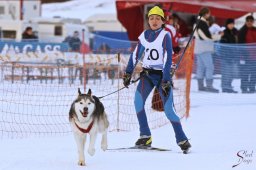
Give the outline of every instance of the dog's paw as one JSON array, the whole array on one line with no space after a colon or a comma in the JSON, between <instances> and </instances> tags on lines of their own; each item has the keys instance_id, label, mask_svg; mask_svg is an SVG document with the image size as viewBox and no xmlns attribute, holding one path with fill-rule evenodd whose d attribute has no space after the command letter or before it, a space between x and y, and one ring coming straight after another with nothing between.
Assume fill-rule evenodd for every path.
<instances>
[{"instance_id":1,"label":"dog's paw","mask_svg":"<svg viewBox=\"0 0 256 170\"><path fill-rule=\"evenodd\" d=\"M88 151L88 152L92 157L95 153L95 148L89 148Z\"/></svg>"},{"instance_id":2,"label":"dog's paw","mask_svg":"<svg viewBox=\"0 0 256 170\"><path fill-rule=\"evenodd\" d=\"M85 166L85 161L83 160L79 160L78 163L79 166Z\"/></svg>"},{"instance_id":3,"label":"dog's paw","mask_svg":"<svg viewBox=\"0 0 256 170\"><path fill-rule=\"evenodd\" d=\"M105 151L107 150L108 146L107 144L102 144L101 147L102 150Z\"/></svg>"}]
</instances>

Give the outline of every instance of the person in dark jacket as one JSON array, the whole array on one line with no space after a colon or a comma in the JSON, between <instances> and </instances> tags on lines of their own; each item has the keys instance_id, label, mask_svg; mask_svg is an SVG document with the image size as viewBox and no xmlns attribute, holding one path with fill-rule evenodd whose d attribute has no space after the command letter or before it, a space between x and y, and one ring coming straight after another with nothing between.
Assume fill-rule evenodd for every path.
<instances>
[{"instance_id":1,"label":"person in dark jacket","mask_svg":"<svg viewBox=\"0 0 256 170\"><path fill-rule=\"evenodd\" d=\"M256 77L256 55L253 49L248 48L244 47L246 48L241 49L243 55L240 60L240 65L241 87L242 93L255 93ZM251 15L246 17L246 21L244 26L240 29L238 37L238 42L241 43L245 43L249 44L252 43L256 43L256 27L253 26L254 21L254 17Z\"/></svg>"},{"instance_id":2,"label":"person in dark jacket","mask_svg":"<svg viewBox=\"0 0 256 170\"><path fill-rule=\"evenodd\" d=\"M212 36L209 30L208 20L210 16L210 11L208 8L204 7L200 10L199 15L202 16L195 32L196 39L195 44L195 52L197 55L197 68L196 75L198 82L198 90L200 91L204 91L216 93L220 92L218 91L220 90L214 88L213 85L213 81L214 67L212 55L213 51L213 41L218 39ZM204 85L204 79L206 79L206 88Z\"/></svg>"},{"instance_id":3,"label":"person in dark jacket","mask_svg":"<svg viewBox=\"0 0 256 170\"><path fill-rule=\"evenodd\" d=\"M81 41L79 37L79 32L78 31L74 31L74 32L73 36L69 39L69 42L68 42L72 52L79 52L80 51Z\"/></svg>"},{"instance_id":4,"label":"person in dark jacket","mask_svg":"<svg viewBox=\"0 0 256 170\"><path fill-rule=\"evenodd\" d=\"M38 41L38 37L35 35L34 34L32 28L33 27L26 27L26 28L22 35L22 41Z\"/></svg>"},{"instance_id":5,"label":"person in dark jacket","mask_svg":"<svg viewBox=\"0 0 256 170\"><path fill-rule=\"evenodd\" d=\"M234 65L238 63L238 61L236 57L237 55L232 52L236 52L235 47L232 45L221 45L221 50L223 55L221 57L221 73L222 75L221 80L222 92L231 93L237 93L237 91L234 91L232 85L231 86L234 76ZM238 36L237 38L238 31L234 26L234 19L229 18L229 19L226 20L226 29L224 30L224 34L221 38L220 43L224 43L235 44L238 42Z\"/></svg>"}]
</instances>

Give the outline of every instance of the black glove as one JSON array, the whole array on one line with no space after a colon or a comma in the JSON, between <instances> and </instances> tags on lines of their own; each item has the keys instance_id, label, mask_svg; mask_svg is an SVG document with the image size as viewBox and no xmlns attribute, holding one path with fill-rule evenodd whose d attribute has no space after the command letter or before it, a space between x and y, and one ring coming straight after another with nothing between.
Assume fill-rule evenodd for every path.
<instances>
[{"instance_id":1,"label":"black glove","mask_svg":"<svg viewBox=\"0 0 256 170\"><path fill-rule=\"evenodd\" d=\"M173 50L175 54L178 54L180 51L181 49L178 45L177 47L173 47Z\"/></svg>"},{"instance_id":2,"label":"black glove","mask_svg":"<svg viewBox=\"0 0 256 170\"><path fill-rule=\"evenodd\" d=\"M131 74L127 73L123 75L123 84L127 89L129 85L131 80Z\"/></svg>"},{"instance_id":3,"label":"black glove","mask_svg":"<svg viewBox=\"0 0 256 170\"><path fill-rule=\"evenodd\" d=\"M165 97L168 96L170 91L171 87L173 87L173 85L172 81L168 81L166 82L162 82L161 85L163 93L163 94Z\"/></svg>"}]
</instances>

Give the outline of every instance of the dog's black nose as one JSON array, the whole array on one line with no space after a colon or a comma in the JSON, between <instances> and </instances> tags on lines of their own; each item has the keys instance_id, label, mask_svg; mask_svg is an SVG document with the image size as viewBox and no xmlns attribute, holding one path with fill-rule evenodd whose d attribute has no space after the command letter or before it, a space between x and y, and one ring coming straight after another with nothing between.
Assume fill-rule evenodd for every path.
<instances>
[{"instance_id":1,"label":"dog's black nose","mask_svg":"<svg viewBox=\"0 0 256 170\"><path fill-rule=\"evenodd\" d=\"M88 111L88 107L84 107L84 111Z\"/></svg>"}]
</instances>

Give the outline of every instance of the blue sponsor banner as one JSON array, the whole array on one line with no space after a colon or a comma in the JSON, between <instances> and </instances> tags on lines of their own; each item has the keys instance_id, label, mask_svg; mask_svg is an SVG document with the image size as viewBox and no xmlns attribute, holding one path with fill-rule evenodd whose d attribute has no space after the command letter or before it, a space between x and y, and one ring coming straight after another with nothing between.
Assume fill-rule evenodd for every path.
<instances>
[{"instance_id":1,"label":"blue sponsor banner","mask_svg":"<svg viewBox=\"0 0 256 170\"><path fill-rule=\"evenodd\" d=\"M29 41L22 42L4 41L0 41L0 53L7 53L10 51L14 51L18 53L37 52L41 53L54 52L58 52L56 51L63 52L67 52L69 49L69 45L66 43L53 43L35 42L27 42Z\"/></svg>"},{"instance_id":2,"label":"blue sponsor banner","mask_svg":"<svg viewBox=\"0 0 256 170\"><path fill-rule=\"evenodd\" d=\"M132 43L134 43L130 41L126 32L120 32L102 31L97 31L95 32L94 33L93 46L93 50L97 52L100 52L105 49L109 50L110 53L116 53L122 51L122 53L130 53L130 48L132 47Z\"/></svg>"}]
</instances>

